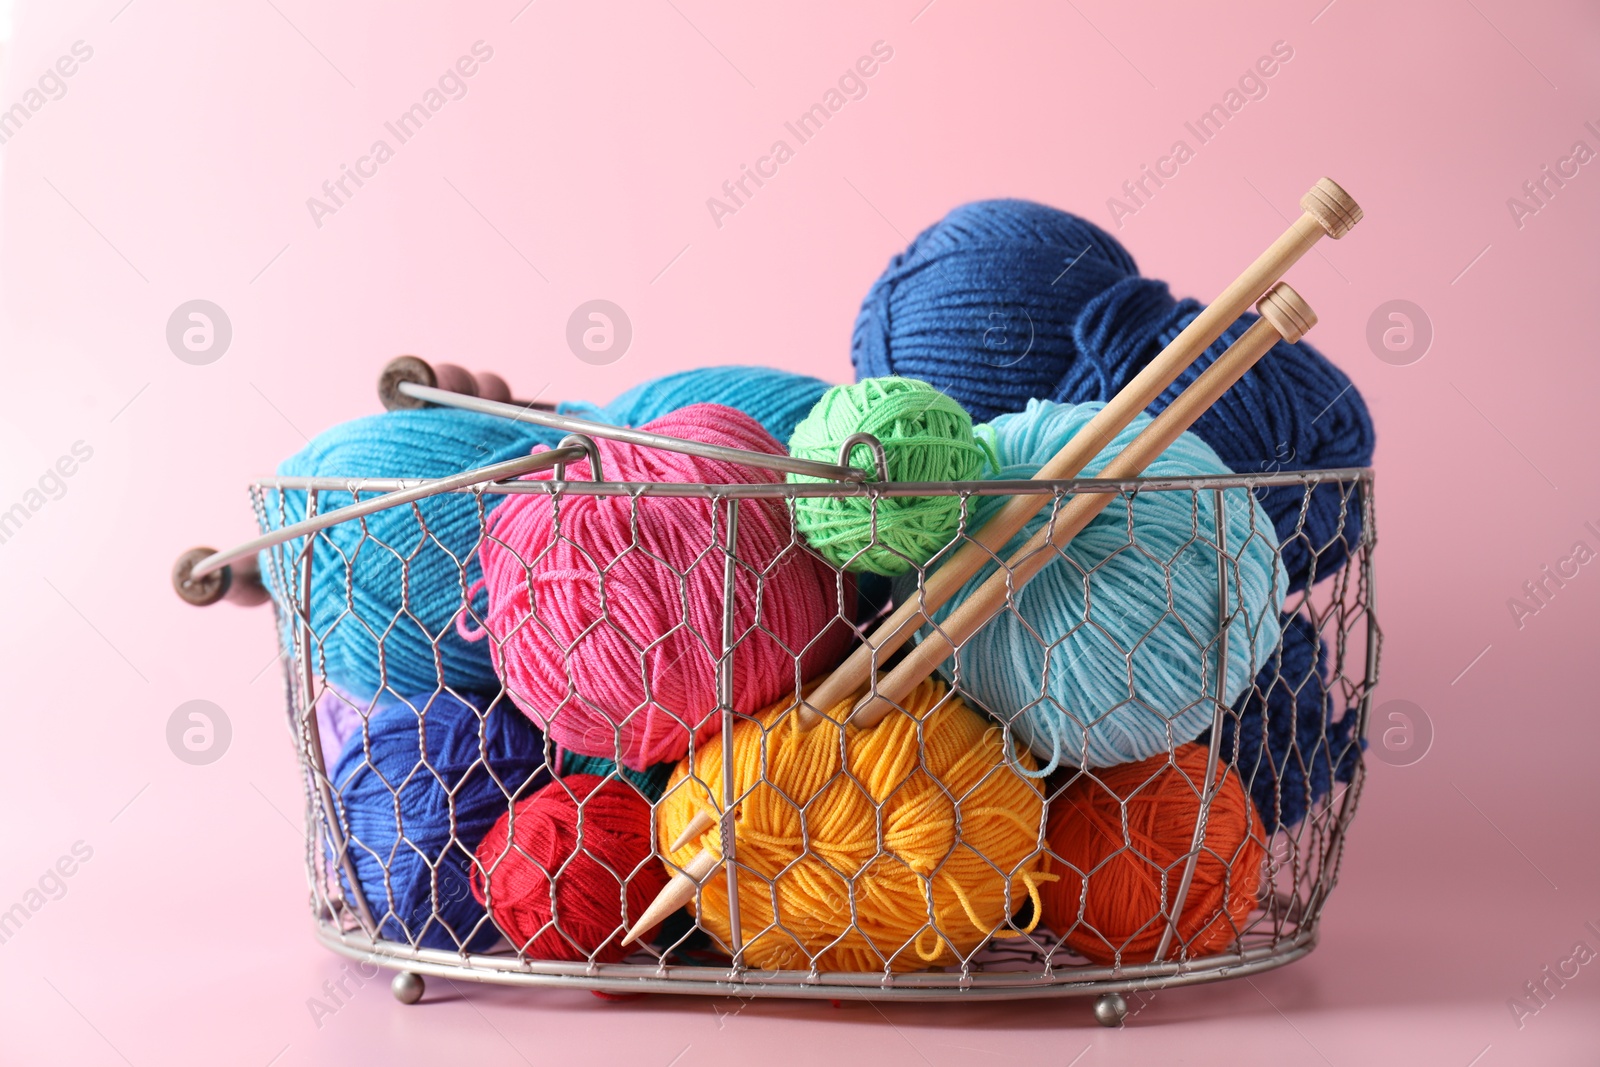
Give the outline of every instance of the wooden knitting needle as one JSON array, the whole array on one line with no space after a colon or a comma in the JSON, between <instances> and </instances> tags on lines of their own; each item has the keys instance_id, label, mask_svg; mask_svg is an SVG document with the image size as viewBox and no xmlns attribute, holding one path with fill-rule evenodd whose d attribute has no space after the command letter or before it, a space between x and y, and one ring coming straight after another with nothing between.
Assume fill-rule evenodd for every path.
<instances>
[{"instance_id":1,"label":"wooden knitting needle","mask_svg":"<svg viewBox=\"0 0 1600 1067\"><path fill-rule=\"evenodd\" d=\"M1040 480L1072 479L1140 413L1322 237L1342 238L1362 217L1361 207L1331 179L1322 178L1300 199L1304 214L1228 287L1066 444L1034 477ZM867 686L876 664L894 653L981 568L998 554L1049 499L1048 495L1013 496L968 542L962 544L924 583L918 596L899 606L798 708L800 726L807 729L821 721L820 709L833 708Z\"/></svg>"},{"instance_id":2,"label":"wooden knitting needle","mask_svg":"<svg viewBox=\"0 0 1600 1067\"><path fill-rule=\"evenodd\" d=\"M703 810L696 813L692 818L690 822L670 846L669 851L677 852L699 837L717 823L715 815Z\"/></svg>"},{"instance_id":3,"label":"wooden knitting needle","mask_svg":"<svg viewBox=\"0 0 1600 1067\"><path fill-rule=\"evenodd\" d=\"M1076 494L1049 523L1040 529L945 620L883 677L846 720L860 728L869 728L881 720L961 645L1004 608L1026 583L1060 554L1055 550L1064 547L1118 495L1113 493ZM1314 312L1287 284L1279 283L1256 305L1262 317L1255 323L1118 454L1097 476L1106 479L1136 478L1282 338L1294 343L1317 322Z\"/></svg>"},{"instance_id":4,"label":"wooden knitting needle","mask_svg":"<svg viewBox=\"0 0 1600 1067\"><path fill-rule=\"evenodd\" d=\"M1076 495L1057 516L1011 557L1005 570L997 570L942 625L878 682L874 692L852 711L847 721L863 729L875 725L942 663L955 646L939 634L948 634L963 642L1004 607L1007 599L1057 555L1050 548L1064 546L1108 505L1114 493ZM1103 479L1135 478L1281 338L1295 342L1317 322L1313 310L1286 284L1279 283L1256 305L1262 316L1133 440L1100 474ZM624 946L694 898L700 884L721 862L721 856L703 848L675 875L626 935ZM675 840L672 851L682 848L697 836L686 831ZM815 690L805 699L827 709L836 705L820 704Z\"/></svg>"},{"instance_id":5,"label":"wooden knitting needle","mask_svg":"<svg viewBox=\"0 0 1600 1067\"><path fill-rule=\"evenodd\" d=\"M719 817L703 809L694 814L689 822L669 847L669 851L677 852L699 837L717 823ZM815 686L809 683L802 690L803 695L808 696L813 693Z\"/></svg>"},{"instance_id":6,"label":"wooden knitting needle","mask_svg":"<svg viewBox=\"0 0 1600 1067\"><path fill-rule=\"evenodd\" d=\"M701 882L721 863L721 857L708 850L703 850L694 856L684 868L671 879L625 936L621 945L626 946L693 899Z\"/></svg>"}]
</instances>

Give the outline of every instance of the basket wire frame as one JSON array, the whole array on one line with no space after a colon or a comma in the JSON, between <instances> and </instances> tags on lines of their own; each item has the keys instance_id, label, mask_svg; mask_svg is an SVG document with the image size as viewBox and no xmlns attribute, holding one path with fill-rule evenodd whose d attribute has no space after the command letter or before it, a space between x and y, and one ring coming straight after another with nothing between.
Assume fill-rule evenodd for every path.
<instances>
[{"instance_id":1,"label":"basket wire frame","mask_svg":"<svg viewBox=\"0 0 1600 1067\"><path fill-rule=\"evenodd\" d=\"M722 745L721 866L729 912L729 940L681 921L619 963L539 960L503 936L486 952L464 947L486 926L504 934L487 914L470 930L448 929L457 950L421 947L422 930L403 923L386 900L369 900L354 872L352 839L320 739L316 703L330 688L323 648L335 627L359 628L375 640L402 619L361 620L352 607L314 633L310 606L313 566L338 566L346 583L359 552L390 552L403 567L423 549L444 550L418 504L406 504L422 534L415 544L385 545L360 517L361 536L348 555L324 530L264 552L263 566L283 641L289 723L304 777L308 884L318 939L336 952L406 971L510 984L568 986L615 992L670 992L749 996L911 998L954 996L982 999L1121 993L1254 973L1295 960L1315 946L1323 907L1336 881L1344 842L1366 775L1361 753L1382 645L1372 584L1376 530L1370 469L1181 478L968 483L716 486L524 480L456 489L474 501L479 536L470 553L454 556L464 593L458 614L481 626L467 600L469 562L491 535L486 519L493 495L533 493L551 496L555 519L551 543L564 539L562 504L580 494L627 498L636 533L640 500L658 495L709 500L711 519L695 563L721 562L723 599L720 634L696 634L691 648L715 661L720 731L726 737L746 718L734 708L734 653L744 639L778 639L761 623L766 574L736 551L739 510L743 499L777 499L791 514L802 496L866 496L875 531L878 510L889 497L940 493L961 497L961 527L942 552L914 569L919 597L925 577L976 531L971 513L977 496L1010 493L1046 494L1050 522L1075 492L1186 494L1197 525L1179 555L1196 546L1215 558L1221 616L1213 633L1195 636L1202 663L1227 664L1229 587L1243 549L1228 544L1228 490L1294 485L1302 491L1300 520L1291 536L1310 552L1316 584L1288 595L1281 611L1306 618L1329 650L1324 683L1338 715L1354 716L1346 744L1357 746L1350 782L1335 782L1297 825L1251 829L1268 856L1256 905L1224 951L1192 956L1177 923L1205 844L1210 805L1226 776L1237 776L1248 791L1259 775L1282 774L1291 763L1308 775L1314 760L1341 761L1325 731L1309 753L1292 741L1287 765L1275 768L1236 744L1232 759L1222 753L1223 723L1239 714L1225 702L1225 668L1194 699L1213 706L1209 750L1194 837L1178 869L1162 871L1162 906L1146 926L1164 928L1153 961L1093 963L1068 948L1065 932L1019 923L1009 871L995 870L1008 895L1007 918L976 949L945 968L896 972L892 965L910 946L873 945L884 964L879 971L764 970L747 965L739 886L764 876L738 858L733 745ZM358 483L278 477L251 485L252 504L263 534L291 523L285 493L302 494L305 518L322 514L324 494L335 491L359 502L376 494ZM1354 544L1313 545L1304 524L1314 494L1338 494L1341 538L1350 510L1360 517L1360 536ZM735 582L741 567L757 579L755 630L740 634L735 620ZM1043 789L1047 803L1092 768L1058 771ZM962 687L959 649L947 667L951 695L983 709ZM794 554L816 555L796 530L771 570ZM1316 572L1316 560L1336 546L1348 560L1328 574ZM503 688L484 713L521 714ZM1262 676L1245 691L1265 704L1266 689L1289 681ZM703 713L680 716L689 736L691 767L700 747L692 738ZM423 716L430 695L384 692L383 699L403 697ZM1214 516L1215 538L1201 538L1201 508ZM544 767L554 777L560 756L546 739ZM876 619L845 619L862 640ZM375 696L350 744L364 743ZM472 856L479 842L455 839L452 801L452 842ZM1256 530L1253 508L1251 535L1279 544L1273 529ZM852 921L856 916L855 875L847 876ZM603 605L607 561L595 561ZM1049 850L1042 818L1034 856ZM1012 725L1001 717L1007 752L1013 748ZM503 782L508 808L524 796ZM443 925L435 875L433 921ZM1184 740L1173 737L1168 720L1168 759ZM805 650L794 648L795 688ZM661 863L655 810L650 831ZM693 773L681 786L710 787ZM961 798L951 795L959 835ZM1129 549L1139 550L1130 517ZM1125 827L1122 850L1134 849ZM841 590L847 578L831 568ZM404 937L385 936L398 925Z\"/></svg>"}]
</instances>

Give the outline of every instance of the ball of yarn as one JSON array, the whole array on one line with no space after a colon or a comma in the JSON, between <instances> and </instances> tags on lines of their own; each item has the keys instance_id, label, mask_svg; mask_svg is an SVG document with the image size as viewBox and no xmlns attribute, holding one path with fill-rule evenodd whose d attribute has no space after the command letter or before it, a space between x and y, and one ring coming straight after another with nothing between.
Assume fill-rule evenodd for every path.
<instances>
[{"instance_id":1,"label":"ball of yarn","mask_svg":"<svg viewBox=\"0 0 1600 1067\"><path fill-rule=\"evenodd\" d=\"M351 737L360 732L363 724L372 714L372 702L362 702L330 685L318 698L314 705L324 769L331 779L339 758Z\"/></svg>"},{"instance_id":2,"label":"ball of yarn","mask_svg":"<svg viewBox=\"0 0 1600 1067\"><path fill-rule=\"evenodd\" d=\"M323 772L331 780L340 756L352 737L359 733L363 724L370 715L371 702L358 703L356 699L340 691L335 686L328 686L315 702L314 709L317 725ZM331 852L323 858L328 887L338 886L342 880L337 862Z\"/></svg>"},{"instance_id":3,"label":"ball of yarn","mask_svg":"<svg viewBox=\"0 0 1600 1067\"><path fill-rule=\"evenodd\" d=\"M887 479L894 482L968 481L979 477L987 454L974 438L971 418L958 403L918 379L886 376L831 388L796 428L788 446L793 457L837 464L844 441L860 431L872 434L884 447ZM813 548L837 567L886 575L901 575L927 562L948 543L960 524L965 501L956 496L884 497L875 501L864 495L796 498L795 522ZM867 445L854 447L849 462L878 476L875 460ZM821 480L791 473L790 483L813 483Z\"/></svg>"},{"instance_id":4,"label":"ball of yarn","mask_svg":"<svg viewBox=\"0 0 1600 1067\"><path fill-rule=\"evenodd\" d=\"M715 403L738 409L758 421L778 442L788 442L797 424L809 413L830 385L816 378L767 367L735 365L700 368L669 374L633 387L599 410L597 418L614 424L637 428L679 408L698 403Z\"/></svg>"},{"instance_id":5,"label":"ball of yarn","mask_svg":"<svg viewBox=\"0 0 1600 1067\"><path fill-rule=\"evenodd\" d=\"M1050 396L1064 379L1081 375L1096 379L1092 388L1102 388L1094 361L1080 359L1074 330L1080 308L1105 288L1138 271L1132 256L1104 230L1071 214L1028 201L1010 199L975 202L956 208L894 257L864 299L852 336L852 359L858 379L896 374L925 380L960 403L978 421L1022 409L1030 398Z\"/></svg>"},{"instance_id":6,"label":"ball of yarn","mask_svg":"<svg viewBox=\"0 0 1600 1067\"><path fill-rule=\"evenodd\" d=\"M585 755L573 752L562 752L560 758L560 773L564 776L587 775L620 781L630 786L647 802L652 804L661 797L675 767L672 762L660 763L637 771L608 757Z\"/></svg>"},{"instance_id":7,"label":"ball of yarn","mask_svg":"<svg viewBox=\"0 0 1600 1067\"><path fill-rule=\"evenodd\" d=\"M1208 749L1190 743L1174 753L1077 777L1050 801L1048 824L1049 870L1060 878L1042 889L1044 922L1076 952L1098 964L1151 962L1166 928L1191 847L1204 789ZM1235 771L1223 764L1219 776L1189 890L1165 959L1196 958L1223 951L1238 937L1256 903L1266 853L1262 828Z\"/></svg>"},{"instance_id":8,"label":"ball of yarn","mask_svg":"<svg viewBox=\"0 0 1600 1067\"><path fill-rule=\"evenodd\" d=\"M617 780L575 773L558 779L503 813L478 846L471 882L474 899L488 909L512 945L535 959L616 962L627 953L620 940L666 884L668 876L652 855L651 806L631 787Z\"/></svg>"},{"instance_id":9,"label":"ball of yarn","mask_svg":"<svg viewBox=\"0 0 1600 1067\"><path fill-rule=\"evenodd\" d=\"M352 693L421 694L447 687L470 692L498 688L487 649L458 638L452 624L464 608L466 590L480 577L473 556L482 536L479 497L454 492L378 512L358 521L340 522L314 536L311 552L310 618L314 669ZM555 443L561 433L473 412L437 408L393 411L340 424L317 436L305 449L279 464L279 475L352 478L437 478L528 454L537 445ZM272 589L279 604L298 600L303 538L262 552L261 573L274 585L286 574L291 590ZM306 518L307 492L269 492L266 507L275 527ZM351 493L328 491L318 493L319 514L353 503ZM505 498L484 494L481 509L492 512ZM484 610L481 595L472 610Z\"/></svg>"},{"instance_id":10,"label":"ball of yarn","mask_svg":"<svg viewBox=\"0 0 1600 1067\"><path fill-rule=\"evenodd\" d=\"M1195 422L1191 431L1209 444L1233 472L1247 474L1369 466L1374 455L1375 431L1364 401L1346 375L1304 341L1294 344L1280 340L1250 371ZM1356 552L1361 540L1363 501L1354 484L1329 481L1308 492L1304 485L1264 487L1256 492L1275 526L1291 590L1298 590L1334 573ZM1132 351L1127 371L1118 371L1119 387L1153 358L1204 308L1198 301L1168 298L1164 283L1140 280L1137 285L1158 287L1165 308L1147 321L1158 328L1153 338ZM1153 413L1167 406L1260 316L1247 312L1150 406ZM1115 291L1104 298L1108 304L1120 296ZM1078 399L1057 393L1054 399Z\"/></svg>"},{"instance_id":11,"label":"ball of yarn","mask_svg":"<svg viewBox=\"0 0 1600 1067\"><path fill-rule=\"evenodd\" d=\"M1327 679L1328 651L1308 618L1298 613L1282 618L1282 640L1255 682L1234 705L1234 714L1224 717L1220 758L1233 762L1256 807L1266 833L1299 824L1312 806L1330 793L1333 782L1352 782L1364 744L1352 734L1359 717L1352 708L1334 720L1334 700ZM1208 745L1211 736L1208 729L1196 742Z\"/></svg>"},{"instance_id":12,"label":"ball of yarn","mask_svg":"<svg viewBox=\"0 0 1600 1067\"><path fill-rule=\"evenodd\" d=\"M963 205L918 236L890 265L865 298L855 329L851 353L858 377L898 374L924 379L962 404L978 420L1021 410L1032 397L1074 402L1110 400L1201 311L1200 302L1174 299L1163 282L1139 277L1135 261L1110 235L1075 215L1026 201L998 200ZM1253 473L1365 466L1371 463L1375 435L1365 404L1346 376L1308 344L1280 342L1192 428L1234 472ZM1300 486L1263 489L1260 494L1277 530L1293 588L1300 588L1337 570L1361 539L1360 500L1352 490L1327 482L1307 498ZM1208 349L1149 409L1158 413L1256 319L1249 313Z\"/></svg>"},{"instance_id":13,"label":"ball of yarn","mask_svg":"<svg viewBox=\"0 0 1600 1067\"><path fill-rule=\"evenodd\" d=\"M530 723L502 700L484 710L445 692L386 703L349 739L331 775L336 806L360 888L382 936L429 949L483 951L499 937L471 892L472 853L487 832L512 804L548 781L542 738Z\"/></svg>"},{"instance_id":14,"label":"ball of yarn","mask_svg":"<svg viewBox=\"0 0 1600 1067\"><path fill-rule=\"evenodd\" d=\"M753 967L832 971L902 971L953 963L993 936L1008 936L1007 919L1031 900L1038 915L1039 851L1043 799L1036 783L1012 769L1013 762L1032 766L1026 752L1007 753L1000 730L968 708L939 682L929 679L903 701L906 714L892 714L870 730L821 724L806 732L787 711L792 698L733 728L734 792L742 798L736 814L739 901L745 958ZM699 811L720 812L725 735L719 735L697 750L693 765L681 764L657 809L660 852L681 868L702 848L721 853L720 825L676 853L669 846ZM717 875L702 883L698 923L727 947L731 939L726 878ZM830 713L840 719L850 710L848 701Z\"/></svg>"},{"instance_id":15,"label":"ball of yarn","mask_svg":"<svg viewBox=\"0 0 1600 1067\"><path fill-rule=\"evenodd\" d=\"M717 665L722 631L724 556L718 541L726 518L713 519L713 503L703 498L572 496L557 503L544 494L517 495L494 512L479 555L489 597L484 623L496 665L513 700L562 747L577 753L616 757L637 769L685 755L691 734L703 737L718 727ZM783 500L740 501L735 586L734 709L752 714L835 661L851 634L854 588L799 546ZM781 481L772 471L600 439L603 470L609 481L755 485ZM691 405L650 422L643 428L677 437L774 454L784 451L750 416L720 405ZM569 465L568 478L587 478L588 462Z\"/></svg>"},{"instance_id":16,"label":"ball of yarn","mask_svg":"<svg viewBox=\"0 0 1600 1067\"><path fill-rule=\"evenodd\" d=\"M1227 602L1219 606L1214 491L1142 491L1131 499L1120 494L1012 598L1012 607L991 619L943 667L970 700L1011 726L1051 772L1060 764L1101 767L1141 760L1193 739L1211 724L1219 670L1228 703L1250 684L1277 644L1285 582L1272 539L1272 527L1248 490L1225 491ZM987 477L1028 479L1104 405L1066 405L1032 400L1024 411L978 427L998 458ZM1225 474L1227 469L1203 441L1185 433L1146 469L1147 476ZM1150 423L1142 414L1085 467L1084 476L1094 476ZM934 617L941 622L995 570L993 563L978 573ZM1049 504L1005 548L1012 553L1051 518ZM973 521L980 526L1007 498L981 497ZM1218 619L1228 617L1226 670L1221 672ZM899 579L901 599L916 596L914 577Z\"/></svg>"}]
</instances>

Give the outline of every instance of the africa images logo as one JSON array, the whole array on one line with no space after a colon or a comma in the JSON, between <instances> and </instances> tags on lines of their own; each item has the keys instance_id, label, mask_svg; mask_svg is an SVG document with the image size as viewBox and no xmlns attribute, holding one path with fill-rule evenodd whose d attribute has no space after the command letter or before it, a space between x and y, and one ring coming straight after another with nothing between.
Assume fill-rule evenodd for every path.
<instances>
[{"instance_id":1,"label":"africa images logo","mask_svg":"<svg viewBox=\"0 0 1600 1067\"><path fill-rule=\"evenodd\" d=\"M755 193L778 174L782 165L793 159L798 149L820 133L825 123L843 110L848 102L864 99L869 91L868 81L895 56L893 47L884 40L878 40L871 45L870 55L863 55L840 75L835 85L825 90L820 101L812 105L792 121L784 123L784 128L795 141L793 147L783 138L774 141L766 154L759 156L752 167L741 163L739 176L722 183L721 196L710 196L705 204L717 229L722 229L724 217L735 214L753 198Z\"/></svg>"},{"instance_id":2,"label":"africa images logo","mask_svg":"<svg viewBox=\"0 0 1600 1067\"><path fill-rule=\"evenodd\" d=\"M1184 128L1195 141L1192 146L1186 138L1176 139L1166 154L1157 159L1154 165L1142 164L1139 177L1123 182L1122 189L1125 199L1114 196L1107 198L1107 206L1116 229L1122 229L1126 217L1135 215L1152 200L1157 190L1179 175L1181 168L1195 157L1199 149L1217 137L1226 125L1251 102L1265 99L1270 91L1269 83L1296 55L1288 41L1278 40L1272 44L1269 55L1261 55L1224 93L1221 99L1199 114L1195 120L1184 122Z\"/></svg>"}]
</instances>

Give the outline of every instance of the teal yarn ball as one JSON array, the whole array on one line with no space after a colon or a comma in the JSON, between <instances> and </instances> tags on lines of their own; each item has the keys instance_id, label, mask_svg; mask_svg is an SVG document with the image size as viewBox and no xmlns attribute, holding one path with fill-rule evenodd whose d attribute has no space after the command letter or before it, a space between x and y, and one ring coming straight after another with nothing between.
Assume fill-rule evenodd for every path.
<instances>
[{"instance_id":1,"label":"teal yarn ball","mask_svg":"<svg viewBox=\"0 0 1600 1067\"><path fill-rule=\"evenodd\" d=\"M763 426L778 442L787 442L795 429L830 385L814 377L761 366L728 365L699 368L673 373L634 386L605 406L586 412L578 405L569 405L570 413L622 426L637 428L668 413L696 403L717 403L744 412Z\"/></svg>"},{"instance_id":2,"label":"teal yarn ball","mask_svg":"<svg viewBox=\"0 0 1600 1067\"><path fill-rule=\"evenodd\" d=\"M1225 490L1226 549L1218 553L1214 490L1143 490L1133 495L1120 494L941 668L974 704L1006 724L1039 756L1042 776L1061 766L1103 767L1141 760L1192 741L1212 724L1215 698L1231 706L1269 661L1281 637L1280 609L1289 588L1271 518L1248 489ZM1071 406L1032 399L1025 409L976 428L998 457L984 475L1002 479L1028 479L1105 405L1097 402ZM1186 432L1146 469L1145 477L1230 473L1208 444ZM1151 422L1142 413L1085 467L1082 476L1093 477ZM941 622L995 570L991 563L934 616ZM1048 504L1005 549L1012 553L1051 518ZM1008 497L978 497L974 524L982 524ZM900 600L916 596L915 582L909 576L896 583ZM1223 561L1228 597L1218 610L1219 560ZM1224 672L1219 645L1226 616L1227 651Z\"/></svg>"},{"instance_id":3,"label":"teal yarn ball","mask_svg":"<svg viewBox=\"0 0 1600 1067\"><path fill-rule=\"evenodd\" d=\"M830 388L796 429L788 444L793 457L838 464L842 445L853 434L867 432L884 446L887 479L892 482L970 481L979 477L991 456L975 437L971 418L960 404L921 380L890 376ZM947 545L960 527L965 500L960 496L880 497L857 494L826 497L804 497L795 499L795 522L811 546L833 565L852 571L894 576L905 574L929 561ZM867 445L856 445L848 462L877 476L875 459ZM790 483L817 482L814 478L790 474Z\"/></svg>"},{"instance_id":4,"label":"teal yarn ball","mask_svg":"<svg viewBox=\"0 0 1600 1067\"><path fill-rule=\"evenodd\" d=\"M616 778L634 788L645 801L653 804L661 798L676 764L668 762L658 763L640 770L633 769L609 757L585 755L567 750L561 750L560 776L589 775L603 779Z\"/></svg>"},{"instance_id":5,"label":"teal yarn ball","mask_svg":"<svg viewBox=\"0 0 1600 1067\"><path fill-rule=\"evenodd\" d=\"M444 688L491 693L500 688L487 647L466 642L456 632L455 619L464 612L485 613L488 599L481 590L469 600L467 590L482 577L476 553L483 537L483 516L508 499L503 495L447 493L330 526L312 538L309 612L312 635L311 666L332 683L365 700L379 691L405 695L428 694ZM345 422L326 430L278 466L279 475L349 478L437 478L527 455L539 445L555 445L562 432L475 412L443 408L392 411ZM280 636L288 650L300 621L285 609L298 601L307 555L304 537L261 552L260 568L279 608ZM263 505L273 528L288 525L307 517L307 493L299 490L267 491ZM346 491L323 491L318 494L319 515L353 504L355 498Z\"/></svg>"}]
</instances>

